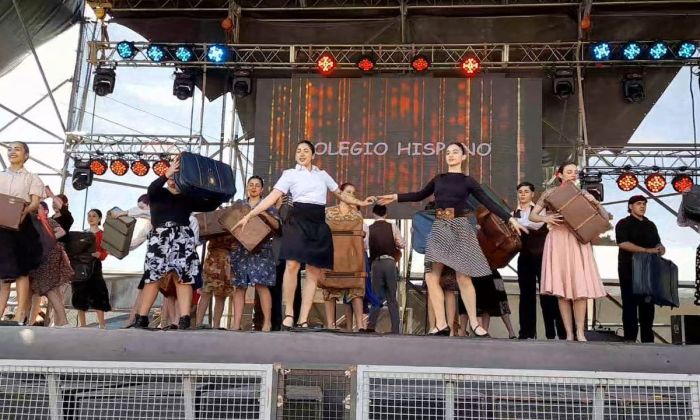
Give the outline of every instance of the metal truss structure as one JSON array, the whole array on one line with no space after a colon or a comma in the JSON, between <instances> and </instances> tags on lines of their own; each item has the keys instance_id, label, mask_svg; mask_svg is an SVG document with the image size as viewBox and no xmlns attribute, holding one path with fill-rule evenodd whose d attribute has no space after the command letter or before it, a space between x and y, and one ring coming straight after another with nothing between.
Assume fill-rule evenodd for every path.
<instances>
[{"instance_id":1,"label":"metal truss structure","mask_svg":"<svg viewBox=\"0 0 700 420\"><path fill-rule=\"evenodd\" d=\"M195 153L206 153L206 148L211 144L201 136L197 135L186 136L180 135L167 136L145 135L91 134L67 134L65 152L73 158L78 159L86 159L97 156L112 157L120 156L126 159L142 159L156 161L166 156L173 155L183 151L187 151Z\"/></svg>"},{"instance_id":2,"label":"metal truss structure","mask_svg":"<svg viewBox=\"0 0 700 420\"><path fill-rule=\"evenodd\" d=\"M595 61L586 57L590 42L555 42L551 43L477 44L450 45L442 44L364 45L251 45L229 44L230 56L225 62L215 64L206 60L208 44L187 45L193 50L195 58L187 62L179 62L173 55L175 50L183 44L165 43L135 43L136 54L133 58L123 59L117 53L117 42L94 41L89 44L89 59L93 65L107 67L125 66L136 67L199 67L273 70L310 71L316 69L316 61L323 53L330 53L337 62L337 70L356 70L356 63L364 54L376 59L376 71L406 72L411 70L410 64L413 57L419 54L429 58L432 70L456 70L463 58L473 56L480 60L482 69L495 70L517 69L528 70L556 67L638 67L642 66L671 67L700 65L700 58L685 60L636 60L632 62L624 60ZM153 44L161 45L170 56L163 61L155 62L146 57L147 47ZM613 51L619 50L625 42L610 42Z\"/></svg>"},{"instance_id":3,"label":"metal truss structure","mask_svg":"<svg viewBox=\"0 0 700 420\"><path fill-rule=\"evenodd\" d=\"M700 157L700 148L686 144L630 144L624 147L590 147L586 149L586 157L585 168L587 172L610 174L618 174L624 171L632 170L638 173L665 171L683 171L690 174L700 175L698 164Z\"/></svg>"}]
</instances>

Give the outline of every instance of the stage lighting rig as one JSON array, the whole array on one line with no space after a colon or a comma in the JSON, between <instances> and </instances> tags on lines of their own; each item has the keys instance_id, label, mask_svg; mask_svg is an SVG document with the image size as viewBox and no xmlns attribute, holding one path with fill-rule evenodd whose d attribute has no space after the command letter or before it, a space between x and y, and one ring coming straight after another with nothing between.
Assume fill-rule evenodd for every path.
<instances>
[{"instance_id":1,"label":"stage lighting rig","mask_svg":"<svg viewBox=\"0 0 700 420\"><path fill-rule=\"evenodd\" d=\"M565 99L569 97L575 93L575 86L574 73L572 69L556 69L553 81L553 89L554 95L561 99Z\"/></svg>"},{"instance_id":2,"label":"stage lighting rig","mask_svg":"<svg viewBox=\"0 0 700 420\"><path fill-rule=\"evenodd\" d=\"M645 185L648 190L653 193L658 193L662 191L666 186L667 182L665 178L659 171L659 167L652 167L652 173L646 177L645 181Z\"/></svg>"},{"instance_id":3,"label":"stage lighting rig","mask_svg":"<svg viewBox=\"0 0 700 420\"><path fill-rule=\"evenodd\" d=\"M637 177L634 173L630 171L631 167L627 166L624 172L620 174L616 181L617 184L620 190L627 192L631 191L639 185L639 181Z\"/></svg>"},{"instance_id":4,"label":"stage lighting rig","mask_svg":"<svg viewBox=\"0 0 700 420\"><path fill-rule=\"evenodd\" d=\"M206 56L208 61L215 64L220 64L224 63L229 60L230 55L230 51L227 45L219 44L215 44L208 47Z\"/></svg>"},{"instance_id":5,"label":"stage lighting rig","mask_svg":"<svg viewBox=\"0 0 700 420\"><path fill-rule=\"evenodd\" d=\"M470 55L470 56L463 58L460 63L460 67L465 76L470 77L468 78L475 77L480 72L481 68L481 63L479 59L475 55Z\"/></svg>"},{"instance_id":6,"label":"stage lighting rig","mask_svg":"<svg viewBox=\"0 0 700 420\"><path fill-rule=\"evenodd\" d=\"M114 174L118 176L122 176L126 174L129 170L129 166L126 160L120 157L119 158L112 160L110 164L110 169Z\"/></svg>"},{"instance_id":7,"label":"stage lighting rig","mask_svg":"<svg viewBox=\"0 0 700 420\"><path fill-rule=\"evenodd\" d=\"M410 64L413 69L418 73L423 73L427 71L430 67L431 63L429 59L425 55L419 54L414 56Z\"/></svg>"},{"instance_id":8,"label":"stage lighting rig","mask_svg":"<svg viewBox=\"0 0 700 420\"><path fill-rule=\"evenodd\" d=\"M185 45L181 45L176 47L172 55L180 62L187 62L191 61L196 57L191 47Z\"/></svg>"},{"instance_id":9,"label":"stage lighting rig","mask_svg":"<svg viewBox=\"0 0 700 420\"><path fill-rule=\"evenodd\" d=\"M89 167L92 173L99 176L103 175L107 172L108 166L105 160L100 157L92 158L89 162Z\"/></svg>"},{"instance_id":10,"label":"stage lighting rig","mask_svg":"<svg viewBox=\"0 0 700 420\"><path fill-rule=\"evenodd\" d=\"M234 96L241 98L250 95L252 92L252 80L250 76L252 74L246 70L239 70L234 72L233 76L232 87L232 92Z\"/></svg>"},{"instance_id":11,"label":"stage lighting rig","mask_svg":"<svg viewBox=\"0 0 700 420\"><path fill-rule=\"evenodd\" d=\"M194 92L195 83L194 76L191 72L187 71L176 71L174 74L173 93L177 98L181 100L185 100L192 97Z\"/></svg>"},{"instance_id":12,"label":"stage lighting rig","mask_svg":"<svg viewBox=\"0 0 700 420\"><path fill-rule=\"evenodd\" d=\"M113 93L114 87L116 80L116 74L114 69L110 68L102 68L98 67L95 71L95 74L93 80L93 91L99 96L105 96L109 94Z\"/></svg>"},{"instance_id":13,"label":"stage lighting rig","mask_svg":"<svg viewBox=\"0 0 700 420\"><path fill-rule=\"evenodd\" d=\"M681 172L681 173L676 174L673 178L671 182L673 188L676 192L681 193L688 192L693 188L694 184L692 177L686 173ZM687 168L680 168L681 171L687 170Z\"/></svg>"},{"instance_id":14,"label":"stage lighting rig","mask_svg":"<svg viewBox=\"0 0 700 420\"><path fill-rule=\"evenodd\" d=\"M80 160L75 160L74 165L74 170L72 176L72 185L75 190L80 191L85 189L92 185L93 177L93 173L90 166L90 161Z\"/></svg>"},{"instance_id":15,"label":"stage lighting rig","mask_svg":"<svg viewBox=\"0 0 700 420\"><path fill-rule=\"evenodd\" d=\"M140 177L146 176L150 169L150 166L148 162L143 159L139 159L134 161L133 161L131 165L131 169L134 174Z\"/></svg>"},{"instance_id":16,"label":"stage lighting rig","mask_svg":"<svg viewBox=\"0 0 700 420\"><path fill-rule=\"evenodd\" d=\"M666 58L669 52L668 45L662 41L658 41L651 44L648 50L648 55L650 59L655 60L662 60Z\"/></svg>"},{"instance_id":17,"label":"stage lighting rig","mask_svg":"<svg viewBox=\"0 0 700 420\"><path fill-rule=\"evenodd\" d=\"M163 46L155 44L150 44L146 50L146 56L152 61L158 63L163 61L168 58L167 50Z\"/></svg>"},{"instance_id":18,"label":"stage lighting rig","mask_svg":"<svg viewBox=\"0 0 700 420\"><path fill-rule=\"evenodd\" d=\"M693 42L687 41L679 43L676 49L676 56L681 59L688 59L693 58L697 50L697 45Z\"/></svg>"},{"instance_id":19,"label":"stage lighting rig","mask_svg":"<svg viewBox=\"0 0 700 420\"><path fill-rule=\"evenodd\" d=\"M170 166L170 163L166 156L161 156L161 159L153 165L153 172L158 176L164 176L166 172Z\"/></svg>"},{"instance_id":20,"label":"stage lighting rig","mask_svg":"<svg viewBox=\"0 0 700 420\"><path fill-rule=\"evenodd\" d=\"M611 45L607 42L598 42L591 45L590 50L590 54L591 58L595 61L605 61L610 60L612 53L612 49Z\"/></svg>"},{"instance_id":21,"label":"stage lighting rig","mask_svg":"<svg viewBox=\"0 0 700 420\"><path fill-rule=\"evenodd\" d=\"M316 61L316 65L318 70L321 75L327 76L333 73L337 66L337 62L331 53L327 52L321 54Z\"/></svg>"},{"instance_id":22,"label":"stage lighting rig","mask_svg":"<svg viewBox=\"0 0 700 420\"><path fill-rule=\"evenodd\" d=\"M119 56L123 59L129 59L133 58L136 54L136 50L134 42L126 41L121 41L116 45L116 49Z\"/></svg>"},{"instance_id":23,"label":"stage lighting rig","mask_svg":"<svg viewBox=\"0 0 700 420\"><path fill-rule=\"evenodd\" d=\"M362 55L356 64L356 67L361 70L365 74L370 74L374 72L376 65L376 61L372 56L368 55Z\"/></svg>"},{"instance_id":24,"label":"stage lighting rig","mask_svg":"<svg viewBox=\"0 0 700 420\"><path fill-rule=\"evenodd\" d=\"M604 199L604 187L602 181L602 174L598 172L590 172L583 175L581 179L581 187L595 197L595 199L602 202Z\"/></svg>"},{"instance_id":25,"label":"stage lighting rig","mask_svg":"<svg viewBox=\"0 0 700 420\"><path fill-rule=\"evenodd\" d=\"M638 59L642 52L642 46L637 42L632 41L627 43L623 45L621 52L621 58L628 61L632 61Z\"/></svg>"},{"instance_id":26,"label":"stage lighting rig","mask_svg":"<svg viewBox=\"0 0 700 420\"><path fill-rule=\"evenodd\" d=\"M643 78L641 74L637 73L628 73L624 75L622 83L622 89L623 97L627 102L632 103L638 103L642 102L645 98L645 92Z\"/></svg>"}]
</instances>

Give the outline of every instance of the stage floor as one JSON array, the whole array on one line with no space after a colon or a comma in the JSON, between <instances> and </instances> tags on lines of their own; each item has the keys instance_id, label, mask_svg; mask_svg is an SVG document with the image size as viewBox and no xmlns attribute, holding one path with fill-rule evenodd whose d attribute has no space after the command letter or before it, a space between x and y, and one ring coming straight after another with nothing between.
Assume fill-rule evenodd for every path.
<instances>
[{"instance_id":1,"label":"stage floor","mask_svg":"<svg viewBox=\"0 0 700 420\"><path fill-rule=\"evenodd\" d=\"M403 366L592 371L700 374L700 346L648 345L606 342L592 342L584 343L555 341L491 339L355 334L328 332L237 332L213 330L183 331L135 330L101 330L92 328L70 329L55 329L39 327L7 327L0 327L0 354L3 359L156 362L189 363L228 363L302 365L308 368L365 364Z\"/></svg>"}]
</instances>

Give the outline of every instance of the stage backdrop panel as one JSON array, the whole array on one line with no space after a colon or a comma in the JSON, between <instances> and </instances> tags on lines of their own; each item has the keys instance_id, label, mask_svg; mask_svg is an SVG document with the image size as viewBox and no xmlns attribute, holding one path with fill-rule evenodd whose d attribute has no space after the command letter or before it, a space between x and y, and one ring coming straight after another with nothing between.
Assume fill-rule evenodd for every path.
<instances>
[{"instance_id":1,"label":"stage backdrop panel","mask_svg":"<svg viewBox=\"0 0 700 420\"><path fill-rule=\"evenodd\" d=\"M357 187L359 196L420 190L435 174L447 171L442 150L453 141L462 142L468 149L467 172L481 182L489 185L512 205L515 197L515 187L519 181L529 180L537 185L541 180L542 125L541 80L493 76L476 78L386 77L342 78L303 77L287 79L263 79L257 81L254 170L272 185L286 168L293 167L296 143L302 140L309 140L316 144L317 154L315 164L329 173L338 183L351 182ZM408 203L390 206L390 218L410 218L415 211L423 208L426 203Z\"/></svg>"}]
</instances>

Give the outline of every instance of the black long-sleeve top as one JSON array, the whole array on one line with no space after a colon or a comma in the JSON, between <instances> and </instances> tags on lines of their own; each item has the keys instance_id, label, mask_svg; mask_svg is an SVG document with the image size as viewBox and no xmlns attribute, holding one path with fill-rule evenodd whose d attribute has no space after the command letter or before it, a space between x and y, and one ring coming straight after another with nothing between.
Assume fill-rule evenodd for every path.
<instances>
[{"instance_id":1,"label":"black long-sleeve top","mask_svg":"<svg viewBox=\"0 0 700 420\"><path fill-rule=\"evenodd\" d=\"M161 176L152 182L148 188L148 195L150 202L151 223L155 228L167 222L173 222L182 226L189 226L189 218L192 212L205 212L214 210L221 204L217 202L193 198L182 194L174 194L165 188L163 188L167 180L166 176Z\"/></svg>"},{"instance_id":2,"label":"black long-sleeve top","mask_svg":"<svg viewBox=\"0 0 700 420\"><path fill-rule=\"evenodd\" d=\"M60 211L60 216L54 217L53 218L63 229L67 233L57 241L66 243L68 239L68 234L74 222L74 219L70 211L65 207Z\"/></svg>"},{"instance_id":3,"label":"black long-sleeve top","mask_svg":"<svg viewBox=\"0 0 700 420\"><path fill-rule=\"evenodd\" d=\"M490 211L507 222L510 219L511 215L495 203L483 190L481 186L473 177L460 173L444 173L435 176L422 190L415 192L397 194L398 198L398 202L412 202L421 201L434 194L437 209L438 208L454 208L456 212L462 212L468 208L467 200L470 195L474 195L478 201L484 205Z\"/></svg>"}]
</instances>

